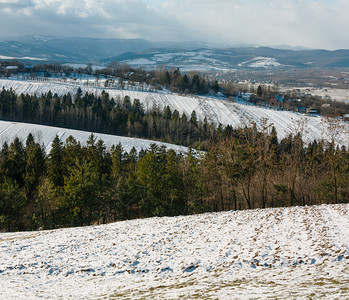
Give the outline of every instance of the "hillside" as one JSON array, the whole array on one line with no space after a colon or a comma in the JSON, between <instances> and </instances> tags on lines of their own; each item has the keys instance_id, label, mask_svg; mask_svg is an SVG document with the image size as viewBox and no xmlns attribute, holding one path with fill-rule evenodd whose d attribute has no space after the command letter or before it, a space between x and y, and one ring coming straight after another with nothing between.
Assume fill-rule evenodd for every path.
<instances>
[{"instance_id":1,"label":"hillside","mask_svg":"<svg viewBox=\"0 0 349 300\"><path fill-rule=\"evenodd\" d=\"M187 216L156 218L126 221L105 225L32 232L0 233L0 298L13 299L17 298L70 299L146 299L162 298L176 299L182 296L186 298L228 299L235 298L305 298L320 297L345 299L349 297L349 204L304 207L280 208L260 210L234 211Z\"/></svg>"},{"instance_id":2,"label":"hillside","mask_svg":"<svg viewBox=\"0 0 349 300\"><path fill-rule=\"evenodd\" d=\"M46 152L50 153L52 141L57 134L62 142L63 142L71 135L78 141L84 145L91 133L91 132L82 131L63 128L54 127L39 125L24 123L9 122L0 120L0 144L6 141L6 142L11 143L15 137L19 137L23 142L31 132L36 140L45 145ZM109 148L113 145L120 143L125 151L129 152L134 147L138 152L142 149L149 149L151 144L156 144L159 146L164 145L168 149L172 149L178 152L187 153L188 148L181 146L149 140L102 134L94 133L95 137L104 141L105 145Z\"/></svg>"},{"instance_id":3,"label":"hillside","mask_svg":"<svg viewBox=\"0 0 349 300\"><path fill-rule=\"evenodd\" d=\"M0 79L0 87L15 90L18 94L23 93L35 94L47 93L50 89L53 94L62 95L69 92L74 94L79 87L85 92L99 94L104 90L108 92L112 98L128 96L132 99L139 99L146 109L154 107L161 107L170 106L172 110L177 109L180 114L185 113L189 116L194 109L199 117L202 121L205 117L211 122L216 124L231 125L235 127L251 126L254 122L260 127L262 118L267 118L269 123L273 123L277 131L279 138L283 138L291 132L295 133L302 123L307 123L304 133L305 141L309 142L314 140L328 137L325 133L326 129L326 125L323 118L319 116L308 116L301 114L285 111L278 111L255 106L250 106L232 102L224 98L179 95L165 92L146 92L86 87L85 81L78 81L74 84L58 82L53 81L49 82L27 81ZM336 138L336 142L341 145L347 145L349 138L349 124L343 124L344 129Z\"/></svg>"},{"instance_id":4,"label":"hillside","mask_svg":"<svg viewBox=\"0 0 349 300\"><path fill-rule=\"evenodd\" d=\"M25 61L38 61L67 63L94 63L104 59L132 51L145 51L149 49L174 47L180 49L189 49L203 47L213 47L217 46L195 42L156 42L138 38L133 39L103 38L71 37L43 36L33 35L31 36L24 36L0 41L0 55L5 59L10 59L13 57Z\"/></svg>"},{"instance_id":5,"label":"hillside","mask_svg":"<svg viewBox=\"0 0 349 300\"><path fill-rule=\"evenodd\" d=\"M161 45L161 43L156 43L140 39L108 39L60 37L26 36L16 40L0 41L0 54L4 56L15 57L21 60L29 60L27 56L30 56L32 61L47 61L79 63L80 62L93 62L103 58L124 53L136 48L140 50L144 50Z\"/></svg>"},{"instance_id":6,"label":"hillside","mask_svg":"<svg viewBox=\"0 0 349 300\"><path fill-rule=\"evenodd\" d=\"M267 69L303 68L334 68L338 67L345 68L349 66L349 50L328 51L324 50L301 50L277 49L266 47L236 47L234 48L219 49L205 48L179 49L171 48L166 49L162 48L136 52L130 52L106 59L100 61L104 63L109 63L113 61L117 61L128 64L132 66L141 66L153 69L162 65L178 67L185 70L201 70L205 71L210 70L227 70L242 69L246 70Z\"/></svg>"}]
</instances>

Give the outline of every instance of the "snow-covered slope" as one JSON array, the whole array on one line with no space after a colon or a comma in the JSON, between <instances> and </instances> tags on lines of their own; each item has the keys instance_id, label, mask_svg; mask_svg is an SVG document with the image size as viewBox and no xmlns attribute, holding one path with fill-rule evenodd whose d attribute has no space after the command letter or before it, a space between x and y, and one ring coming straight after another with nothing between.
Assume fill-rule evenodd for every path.
<instances>
[{"instance_id":1,"label":"snow-covered slope","mask_svg":"<svg viewBox=\"0 0 349 300\"><path fill-rule=\"evenodd\" d=\"M183 96L177 94L165 93L144 92L125 90L107 89L86 87L83 82L76 84L32 82L25 81L0 79L0 87L11 88L18 93L40 94L50 91L62 95L68 92L75 93L79 86L84 91L99 94L105 89L113 98L128 96L132 99L138 98L143 104L146 110L154 106L163 107L169 105L172 109L176 109L181 113L185 112L188 116L195 110L199 118L203 120L205 117L216 124L221 123L225 125L229 124L235 127L248 126L254 122L260 127L262 118L268 118L270 123L274 124L280 138L282 138L299 126L305 120L307 132L303 132L307 143L315 139L327 138L324 134L324 118L317 116L304 116L306 115L285 111L279 111L236 103L223 99L211 97ZM345 127L341 134L336 137L338 145L339 144L348 146L349 136L349 124L341 124Z\"/></svg>"},{"instance_id":2,"label":"snow-covered slope","mask_svg":"<svg viewBox=\"0 0 349 300\"><path fill-rule=\"evenodd\" d=\"M49 153L51 149L51 145L54 138L57 134L59 136L60 140L64 142L70 135L83 144L85 144L88 138L91 134L91 132L81 131L69 129L32 124L24 123L19 123L4 121L0 121L0 146L5 142L11 143L16 136L24 142L30 132L32 133L37 141L44 144L47 153ZM149 149L151 144L155 143L160 146L163 145L168 149L173 149L177 152L187 153L189 148L185 147L156 141L142 139L117 136L104 134L94 133L95 137L104 141L105 145L109 148L113 145L121 144L124 150L128 152L134 147L138 152L142 149Z\"/></svg>"},{"instance_id":3,"label":"snow-covered slope","mask_svg":"<svg viewBox=\"0 0 349 300\"><path fill-rule=\"evenodd\" d=\"M262 68L275 67L280 66L280 63L277 62L275 58L265 57L256 57L246 62L242 62L239 66L248 66L252 68Z\"/></svg>"},{"instance_id":4,"label":"snow-covered slope","mask_svg":"<svg viewBox=\"0 0 349 300\"><path fill-rule=\"evenodd\" d=\"M126 221L105 225L34 232L0 233L0 299L30 299L34 298L69 299L178 299L181 295L187 299L199 298L212 299L283 298L306 298L349 299L349 204L305 207L279 208L262 210L234 211L187 216L156 218Z\"/></svg>"}]
</instances>

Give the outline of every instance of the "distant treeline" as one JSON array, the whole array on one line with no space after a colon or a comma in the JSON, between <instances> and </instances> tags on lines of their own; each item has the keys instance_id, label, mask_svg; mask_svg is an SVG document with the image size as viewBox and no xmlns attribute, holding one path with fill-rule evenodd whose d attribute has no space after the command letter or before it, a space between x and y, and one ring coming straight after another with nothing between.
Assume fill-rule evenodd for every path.
<instances>
[{"instance_id":1,"label":"distant treeline","mask_svg":"<svg viewBox=\"0 0 349 300\"><path fill-rule=\"evenodd\" d=\"M57 136L53 141L50 153L46 154L42 145L35 141L30 134L24 143L16 137L11 143L2 145L0 156L0 230L32 230L40 228L46 229L104 223L119 220L157 216L169 216L198 213L202 212L330 203L349 203L349 152L345 147L335 148L334 143L314 142L305 147L301 138L301 132L292 134L279 141L275 129L263 119L263 129L259 132L255 127L238 129L229 137L209 142L206 153L196 154L190 149L188 155L179 154L174 151L153 145L150 150L138 152L134 149L128 153L123 150L120 144L106 150L105 144L91 135L84 147L71 136L63 144ZM336 133L336 123L329 123L329 132Z\"/></svg>"},{"instance_id":2,"label":"distant treeline","mask_svg":"<svg viewBox=\"0 0 349 300\"><path fill-rule=\"evenodd\" d=\"M121 64L115 61L103 69L93 69L92 64L89 64L84 67L75 67L65 64L39 64L27 65L15 60L4 60L0 62L0 77L9 77L16 74L22 74L26 78L33 79L43 75L44 77L59 76L63 78L72 76L77 79L85 74L95 76L96 80L100 78L108 78L105 82L105 87L116 86L121 89L125 88L127 82L129 87L138 84L138 88L157 89L168 88L171 92L200 95L215 94L219 91L227 97L235 97L240 93L244 93L248 92L252 93L249 102L260 106L264 106L269 103L270 98L275 95L284 94L286 100L284 106L285 110L291 110L296 111L300 108L312 108L317 110L321 115L328 116L340 116L349 113L349 104L342 101L334 101L328 96L323 99L319 96L305 95L289 92L285 94L280 92L277 84L273 86L266 86L262 84L256 88L252 86L249 90L246 84L241 84L230 81L220 84L213 77L207 78L198 72L194 71L183 73L177 68L163 68L155 70L146 70L142 67L134 68L126 64Z\"/></svg>"},{"instance_id":3,"label":"distant treeline","mask_svg":"<svg viewBox=\"0 0 349 300\"><path fill-rule=\"evenodd\" d=\"M137 137L163 141L188 146L203 146L207 140L215 140L223 136L230 136L234 130L231 126L215 128L217 127L205 119L200 122L194 110L190 116L180 113L176 110L172 111L168 106L160 109L155 107L146 111L138 99L131 100L127 95L122 99L116 99L110 98L108 93L103 91L99 97L88 93L83 94L80 87L74 97L69 93L60 97L49 92L43 95L16 95L14 91L2 89L0 93L0 119L55 126L87 131L133 137Z\"/></svg>"},{"instance_id":4,"label":"distant treeline","mask_svg":"<svg viewBox=\"0 0 349 300\"><path fill-rule=\"evenodd\" d=\"M118 79L120 88L124 89L124 80L133 83L137 83L150 85L158 89L166 88L174 92L205 95L211 92L216 94L220 88L218 82L214 79L205 79L197 72L193 71L183 75L178 68L172 68L168 69L164 68L157 70L153 70L147 71L143 68L133 68L126 64L121 64L115 61L105 68L101 69L93 70L92 65L88 64L85 68L80 67L76 68L68 65L54 64L48 64L26 65L16 60L6 61L0 61L0 76L7 77L17 74L26 74L26 78L34 78L40 75L47 77L55 76L68 77L72 75L78 77L83 74L94 75L98 81L101 77L107 78L111 80Z\"/></svg>"},{"instance_id":5,"label":"distant treeline","mask_svg":"<svg viewBox=\"0 0 349 300\"><path fill-rule=\"evenodd\" d=\"M126 64L121 64L117 62L112 62L108 67L94 71L96 76L102 76L114 78L118 78L121 82L127 80L132 82L145 83L153 86L156 88L161 89L164 87L176 93L197 94L204 95L210 93L217 93L220 88L218 82L214 79L211 80L205 79L197 72L193 71L183 74L182 74L178 68L169 68L171 69L164 68L156 70L145 71L143 68L133 68Z\"/></svg>"}]
</instances>

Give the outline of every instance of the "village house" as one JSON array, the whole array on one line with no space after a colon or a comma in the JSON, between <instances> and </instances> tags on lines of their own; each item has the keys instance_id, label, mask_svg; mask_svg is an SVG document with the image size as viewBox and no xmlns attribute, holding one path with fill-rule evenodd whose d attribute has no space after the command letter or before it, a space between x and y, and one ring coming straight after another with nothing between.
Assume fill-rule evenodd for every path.
<instances>
[{"instance_id":1,"label":"village house","mask_svg":"<svg viewBox=\"0 0 349 300\"><path fill-rule=\"evenodd\" d=\"M276 95L274 95L274 97L273 95L269 101L269 106L272 108L279 109L283 109L284 107L284 97Z\"/></svg>"},{"instance_id":2,"label":"village house","mask_svg":"<svg viewBox=\"0 0 349 300\"><path fill-rule=\"evenodd\" d=\"M345 121L349 122L349 114L344 114L343 117L343 121Z\"/></svg>"}]
</instances>

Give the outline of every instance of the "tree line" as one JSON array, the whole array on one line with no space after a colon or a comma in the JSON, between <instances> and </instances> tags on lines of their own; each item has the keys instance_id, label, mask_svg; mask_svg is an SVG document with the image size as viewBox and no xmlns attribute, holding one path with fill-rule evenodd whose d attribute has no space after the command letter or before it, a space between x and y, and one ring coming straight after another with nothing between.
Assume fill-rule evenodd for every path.
<instances>
[{"instance_id":1,"label":"tree line","mask_svg":"<svg viewBox=\"0 0 349 300\"><path fill-rule=\"evenodd\" d=\"M198 153L189 149L186 155L154 145L147 150L125 152L120 144L107 149L103 141L97 140L92 133L84 146L70 136L64 143L56 136L53 141L51 151L45 154L44 147L30 134L24 142L16 138L9 144L5 142L0 149L0 230L32 230L40 228L47 229L63 227L105 223L119 220L157 216L172 216L214 211L233 210L330 203L349 203L349 151L344 147L336 147L333 140L329 142L315 141L307 145L303 143L301 131L296 131L280 141L273 126L264 118L262 128L259 132L255 126L237 129L228 137L223 137L208 143L206 152Z\"/></svg>"},{"instance_id":2,"label":"tree line","mask_svg":"<svg viewBox=\"0 0 349 300\"><path fill-rule=\"evenodd\" d=\"M240 93L251 92L250 102L256 105L264 106L274 94L280 94L278 83L274 86L266 85L261 85L256 88L252 87L249 89L246 84L241 84L230 81L219 84L215 78L206 79L199 72L193 71L183 73L177 68L168 68L164 67L156 70L146 70L142 67L136 68L114 61L105 68L93 70L92 64L87 64L86 67L79 67L75 68L69 65L55 64L44 64L26 65L16 60L4 60L0 62L0 76L7 77L17 74L25 74L29 78L35 78L41 74L46 77L56 76L67 77L71 76L80 77L84 74L95 76L97 81L100 78L107 78L105 87L108 88L108 82L112 83L117 78L119 88L124 89L126 81L132 85L137 82L141 87L144 84L155 89L168 89L172 92L198 95L215 94L219 91L227 97L235 97ZM312 108L317 110L321 115L328 116L336 115L341 116L348 113L348 104L343 101L334 101L328 96L324 97L309 95L302 95L296 92L282 93L285 98L285 109L290 110L297 111L298 107ZM16 69L5 69L10 66L16 66Z\"/></svg>"},{"instance_id":3,"label":"tree line","mask_svg":"<svg viewBox=\"0 0 349 300\"><path fill-rule=\"evenodd\" d=\"M16 60L0 61L0 76L7 77L20 74L24 75L28 78L35 78L41 75L45 77L57 76L64 77L74 76L78 77L84 74L95 76L97 81L100 78L106 78L110 80L118 79L120 88L124 89L124 81L135 83L151 85L157 89L161 89L166 88L173 92L177 92L189 94L197 94L204 95L210 93L217 93L220 87L216 79L206 79L198 72L192 71L184 74L177 68L163 68L156 70L151 70L147 71L143 68L134 68L126 64L121 64L117 61L113 62L104 68L94 70L91 63L84 68L80 67L76 68L68 65L54 64L44 64L26 65Z\"/></svg>"},{"instance_id":4,"label":"tree line","mask_svg":"<svg viewBox=\"0 0 349 300\"><path fill-rule=\"evenodd\" d=\"M100 96L88 93L83 94L80 87L74 97L69 93L62 96L49 92L42 95L16 94L12 89L8 90L3 88L0 94L0 118L4 120L33 123L88 131L132 137L144 138L188 146L199 146L204 147L205 141L214 140L219 136L226 136L231 135L233 129L230 125L223 129L221 125L217 129L215 125L206 119L200 121L194 110L189 117L184 113L180 114L177 110L173 110L168 106L163 108L155 107L145 110L143 105L137 98L131 102L130 96L114 99L110 98L109 94L103 91Z\"/></svg>"}]
</instances>

